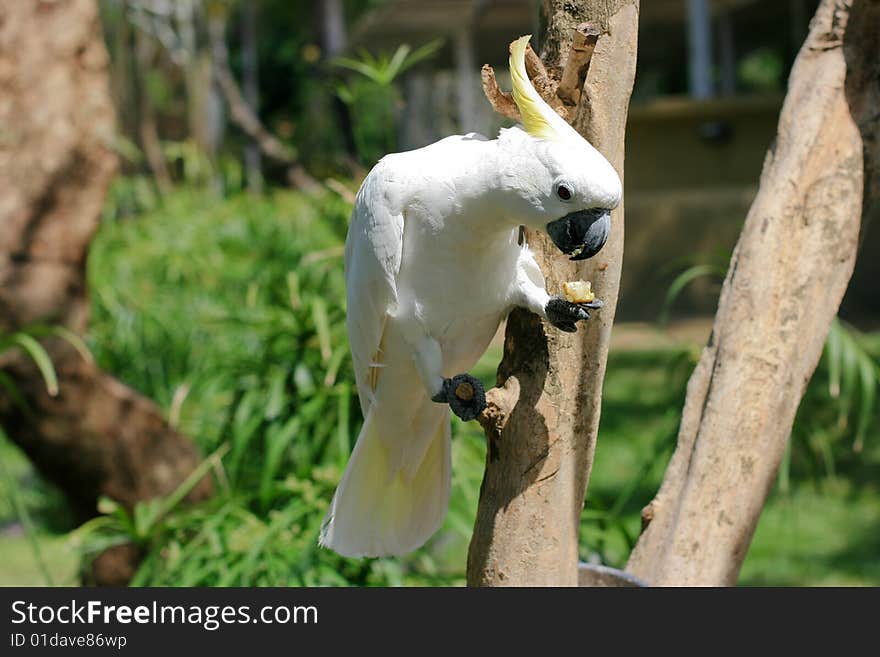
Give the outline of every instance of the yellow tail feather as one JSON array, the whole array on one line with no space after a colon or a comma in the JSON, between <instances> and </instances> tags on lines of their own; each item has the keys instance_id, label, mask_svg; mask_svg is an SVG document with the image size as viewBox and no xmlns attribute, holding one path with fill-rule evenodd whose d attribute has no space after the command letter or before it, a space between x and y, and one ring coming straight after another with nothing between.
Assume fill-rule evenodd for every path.
<instances>
[{"instance_id":1,"label":"yellow tail feather","mask_svg":"<svg viewBox=\"0 0 880 657\"><path fill-rule=\"evenodd\" d=\"M423 411L437 417L428 429L432 434L427 441L427 448L420 462L403 468L398 455L389 453L393 446L421 440L419 436L407 436L392 440L379 434L377 429L380 424L374 416L380 411L375 404L371 407L342 480L338 487L323 525L319 542L323 546L349 557L371 557L401 555L418 548L440 528L448 506L451 474L450 455L451 447L448 410L428 402Z\"/></svg>"}]
</instances>

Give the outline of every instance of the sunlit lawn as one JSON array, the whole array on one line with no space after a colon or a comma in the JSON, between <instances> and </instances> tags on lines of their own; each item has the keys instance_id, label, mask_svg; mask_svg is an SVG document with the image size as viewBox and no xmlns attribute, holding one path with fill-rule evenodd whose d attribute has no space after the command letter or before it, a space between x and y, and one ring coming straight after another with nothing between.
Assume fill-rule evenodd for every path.
<instances>
[{"instance_id":1,"label":"sunlit lawn","mask_svg":"<svg viewBox=\"0 0 880 657\"><path fill-rule=\"evenodd\" d=\"M46 578L36 561L29 542L17 528L13 530L7 530L0 534L0 586L43 586L47 584ZM49 533L41 530L37 534L41 550L53 585L60 586L73 586L77 584L76 576L78 561L76 555L69 545L66 536Z\"/></svg>"},{"instance_id":2,"label":"sunlit lawn","mask_svg":"<svg viewBox=\"0 0 880 657\"><path fill-rule=\"evenodd\" d=\"M68 540L65 532L60 529L65 529L64 506L49 486L39 480L24 455L8 443L4 437L0 437L0 458L3 466L0 481L0 586L42 586L50 582L55 585L75 585L78 559ZM32 541L28 539L25 526L16 512L14 495L27 510L34 525L34 533L42 563L37 557ZM10 485L15 485L17 490L11 490Z\"/></svg>"},{"instance_id":3,"label":"sunlit lawn","mask_svg":"<svg viewBox=\"0 0 880 657\"><path fill-rule=\"evenodd\" d=\"M796 481L787 495L774 490L763 514L741 575L741 585L880 585L880 488L871 482L849 482L844 471L836 480ZM642 470L656 437L674 427L678 407L673 406L664 391L664 381L669 375L663 353L636 353L624 351L612 355L605 392L602 428L589 496L595 506L612 500ZM2 523L7 526L0 534L0 585L44 585L46 580L8 503L4 499ZM49 530L39 512L46 511L46 500L37 493L25 495L33 509L42 553L55 585L74 582L77 560L63 534ZM649 500L660 480L668 453L665 449L623 511L621 522L634 537L639 527L638 509ZM35 479L24 459L7 446L1 452L17 480L34 488ZM619 565L626 557L626 544L619 533L610 532L603 549ZM494 368L500 354L496 346L489 352L476 371L488 383L494 379ZM877 459L876 448L863 456ZM587 528L585 535L595 538L595 532Z\"/></svg>"}]
</instances>

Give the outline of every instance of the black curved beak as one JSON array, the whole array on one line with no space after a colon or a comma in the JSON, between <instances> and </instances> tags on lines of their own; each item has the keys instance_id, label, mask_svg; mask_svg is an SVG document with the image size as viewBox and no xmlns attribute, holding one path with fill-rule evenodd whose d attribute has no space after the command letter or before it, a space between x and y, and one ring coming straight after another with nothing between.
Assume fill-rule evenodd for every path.
<instances>
[{"instance_id":1,"label":"black curved beak","mask_svg":"<svg viewBox=\"0 0 880 657\"><path fill-rule=\"evenodd\" d=\"M547 224L547 232L558 248L564 253L570 256L570 260L583 260L594 256L601 250L607 240L611 225L610 211L606 209L592 209L573 212L557 220Z\"/></svg>"}]
</instances>

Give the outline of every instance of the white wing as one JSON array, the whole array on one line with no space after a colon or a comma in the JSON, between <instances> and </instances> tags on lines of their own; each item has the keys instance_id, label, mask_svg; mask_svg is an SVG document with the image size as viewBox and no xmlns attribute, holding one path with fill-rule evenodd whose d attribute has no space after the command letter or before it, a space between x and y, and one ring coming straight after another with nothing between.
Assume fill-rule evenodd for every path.
<instances>
[{"instance_id":1,"label":"white wing","mask_svg":"<svg viewBox=\"0 0 880 657\"><path fill-rule=\"evenodd\" d=\"M363 183L356 199L346 242L345 265L347 300L347 325L358 391L364 417L366 417L381 370L382 362L381 342L387 315L397 301L396 279L400 267L403 237L403 216L393 200L399 182L393 175L393 169L387 157L373 169Z\"/></svg>"}]
</instances>

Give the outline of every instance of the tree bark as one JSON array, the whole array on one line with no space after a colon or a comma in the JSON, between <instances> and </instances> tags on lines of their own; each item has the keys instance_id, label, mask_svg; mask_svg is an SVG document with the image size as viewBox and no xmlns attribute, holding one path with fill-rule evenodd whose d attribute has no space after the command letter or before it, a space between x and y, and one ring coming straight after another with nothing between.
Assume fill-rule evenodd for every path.
<instances>
[{"instance_id":1,"label":"tree bark","mask_svg":"<svg viewBox=\"0 0 880 657\"><path fill-rule=\"evenodd\" d=\"M36 322L64 325L81 334L85 329L88 315L85 263L89 243L98 225L107 187L117 165L111 149L115 121L108 91L108 59L101 35L96 6L92 0L33 1L1 0L0 5L0 269L0 331L14 331ZM193 444L168 426L155 404L97 369L93 363L84 360L65 342L45 342L59 375L59 395L50 398L37 370L28 359L9 353L0 360L0 368L12 375L25 407L0 394L0 424L47 478L57 483L85 514L94 515L97 495L108 495L131 507L135 502L173 491L201 459ZM191 498L205 497L212 489L207 479L191 493Z\"/></svg>"},{"instance_id":2,"label":"tree bark","mask_svg":"<svg viewBox=\"0 0 880 657\"><path fill-rule=\"evenodd\" d=\"M490 392L490 412L483 419L488 441L487 460L475 527L468 557L468 583L473 586L504 585L578 585L578 526L596 442L602 386L619 285L623 245L623 206L612 214L612 233L603 250L589 262L575 263L563 258L545 235L527 232L527 240L538 258L550 293L560 293L562 282L579 279L591 280L597 293L607 304L574 335L560 332L524 310L515 310L508 319L504 357L498 371L498 388ZM589 20L600 34L590 61L577 106L564 107L574 126L623 174L624 133L630 95L635 75L639 0L583 0L579 2L546 0L543 6L549 22L542 52L554 90L556 81L571 78L565 72L566 61L582 57L571 46L576 27ZM570 83L564 95L571 99Z\"/></svg>"},{"instance_id":3,"label":"tree bark","mask_svg":"<svg viewBox=\"0 0 880 657\"><path fill-rule=\"evenodd\" d=\"M800 400L822 352L824 340L854 267L863 203L876 183L878 93L880 38L880 2L876 0L823 0L791 73L788 94L781 112L776 142L767 155L757 197L750 209L723 287L712 336L689 383L677 446L658 494L642 512L644 530L629 560L628 571L653 585L734 585L761 511L776 474Z\"/></svg>"}]
</instances>

